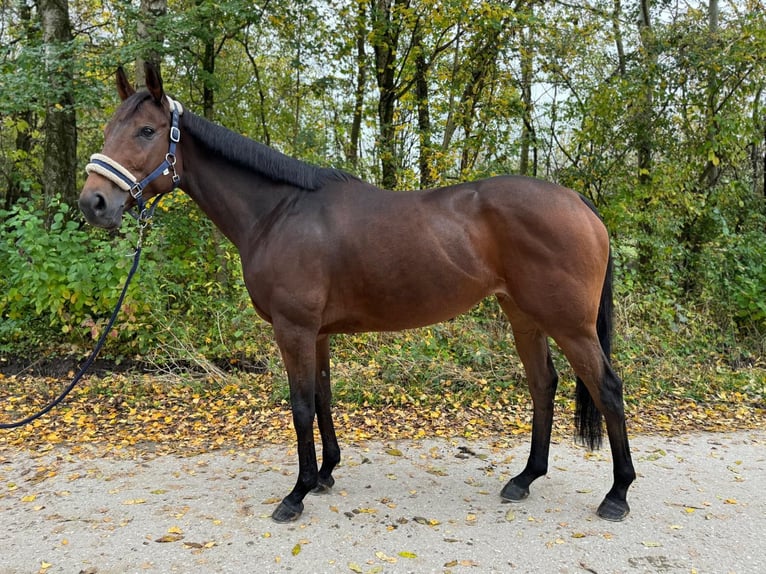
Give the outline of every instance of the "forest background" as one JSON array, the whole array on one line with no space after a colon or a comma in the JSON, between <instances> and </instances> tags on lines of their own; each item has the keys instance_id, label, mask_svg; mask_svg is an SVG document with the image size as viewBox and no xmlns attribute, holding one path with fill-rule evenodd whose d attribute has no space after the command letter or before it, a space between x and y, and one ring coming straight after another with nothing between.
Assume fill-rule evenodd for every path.
<instances>
[{"instance_id":1,"label":"forest background","mask_svg":"<svg viewBox=\"0 0 766 574\"><path fill-rule=\"evenodd\" d=\"M229 0L53 1L2 0L0 39L0 359L83 356L106 321L128 269L136 232L128 222L119 235L87 227L75 206L88 156L101 148L103 126L119 103L112 80L117 65L126 65L141 87L144 60L160 65L167 91L196 113L305 161L342 168L384 187L399 190L424 188L504 173L525 174L559 182L586 195L598 206L610 231L616 265L616 362L625 379L629 402L652 396L679 396L701 401L763 406L766 367L766 5L762 0L692 2L677 0L508 1L454 0ZM257 362L268 375L283 376L269 327L254 315L243 287L236 252L182 193L164 199L149 234L141 268L103 355L117 361L142 361L185 378L180 365L202 366L206 377L221 375L213 361ZM405 333L344 336L334 342L337 397L368 403L456 390L502 396L523 377L510 334L495 302L488 299L467 315L444 324Z\"/></svg>"}]
</instances>

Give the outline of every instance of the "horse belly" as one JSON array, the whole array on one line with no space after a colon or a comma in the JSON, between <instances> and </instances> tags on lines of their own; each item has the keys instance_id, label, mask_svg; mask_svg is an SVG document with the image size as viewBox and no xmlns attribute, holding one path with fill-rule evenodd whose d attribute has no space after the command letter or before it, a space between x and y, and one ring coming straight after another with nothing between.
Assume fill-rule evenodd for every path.
<instances>
[{"instance_id":1,"label":"horse belly","mask_svg":"<svg viewBox=\"0 0 766 574\"><path fill-rule=\"evenodd\" d=\"M331 332L391 331L423 326L447 320L467 311L480 300L500 289L500 280L483 258L468 246L452 251L426 249L422 245L382 255L374 265L350 274L343 273L343 279L334 280L325 315L326 331Z\"/></svg>"}]
</instances>

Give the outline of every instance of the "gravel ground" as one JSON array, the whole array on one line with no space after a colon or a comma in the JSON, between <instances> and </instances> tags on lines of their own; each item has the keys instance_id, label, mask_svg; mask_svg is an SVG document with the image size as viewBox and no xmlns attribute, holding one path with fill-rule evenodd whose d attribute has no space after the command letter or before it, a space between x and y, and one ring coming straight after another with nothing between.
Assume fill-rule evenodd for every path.
<instances>
[{"instance_id":1,"label":"gravel ground","mask_svg":"<svg viewBox=\"0 0 766 574\"><path fill-rule=\"evenodd\" d=\"M527 438L514 440L508 448L498 448L498 442L429 440L345 445L332 494L306 497L306 510L298 522L282 526L271 521L269 513L294 484L297 463L294 448L272 445L248 451L219 450L190 457L153 454L151 446L106 456L96 448L60 447L44 452L0 451L0 513L6 526L0 531L0 573L29 573L316 572L415 572L676 573L766 573L766 431L720 434L690 434L673 438L645 435L632 437L633 455L639 477L629 492L632 513L624 523L602 522L594 512L612 482L608 449L592 454L568 442L553 445L549 473L534 484L529 499L519 504L500 503L499 492L506 480L522 468L528 452Z\"/></svg>"}]
</instances>

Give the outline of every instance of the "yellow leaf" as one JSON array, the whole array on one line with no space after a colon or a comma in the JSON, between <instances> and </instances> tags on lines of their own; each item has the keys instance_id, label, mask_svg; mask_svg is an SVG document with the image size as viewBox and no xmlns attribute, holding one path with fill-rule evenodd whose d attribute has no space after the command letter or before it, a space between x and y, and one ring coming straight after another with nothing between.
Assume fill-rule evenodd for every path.
<instances>
[{"instance_id":1,"label":"yellow leaf","mask_svg":"<svg viewBox=\"0 0 766 574\"><path fill-rule=\"evenodd\" d=\"M390 448L385 451L388 455L395 456L401 456L404 454L398 449L394 448Z\"/></svg>"},{"instance_id":2,"label":"yellow leaf","mask_svg":"<svg viewBox=\"0 0 766 574\"><path fill-rule=\"evenodd\" d=\"M293 547L292 552L291 552L293 556L297 556L301 551L301 545L298 543Z\"/></svg>"},{"instance_id":3,"label":"yellow leaf","mask_svg":"<svg viewBox=\"0 0 766 574\"><path fill-rule=\"evenodd\" d=\"M36 495L32 494L22 497L21 500L23 502L32 502L36 499Z\"/></svg>"},{"instance_id":4,"label":"yellow leaf","mask_svg":"<svg viewBox=\"0 0 766 574\"><path fill-rule=\"evenodd\" d=\"M128 499L130 500L126 500L121 504L126 505L134 505L143 504L147 501L144 499Z\"/></svg>"},{"instance_id":5,"label":"yellow leaf","mask_svg":"<svg viewBox=\"0 0 766 574\"><path fill-rule=\"evenodd\" d=\"M417 558L417 556L414 552L403 551L398 553L399 556L403 558L412 559Z\"/></svg>"},{"instance_id":6,"label":"yellow leaf","mask_svg":"<svg viewBox=\"0 0 766 574\"><path fill-rule=\"evenodd\" d=\"M375 555L379 560L393 564L397 562L397 558L389 556L387 556L384 552L380 551L376 551Z\"/></svg>"},{"instance_id":7,"label":"yellow leaf","mask_svg":"<svg viewBox=\"0 0 766 574\"><path fill-rule=\"evenodd\" d=\"M168 529L168 533L173 534L183 534L183 531L177 526L173 526Z\"/></svg>"},{"instance_id":8,"label":"yellow leaf","mask_svg":"<svg viewBox=\"0 0 766 574\"><path fill-rule=\"evenodd\" d=\"M358 564L354 562L349 562L348 565L349 569L353 571L354 572L361 574L363 573L363 571L362 567Z\"/></svg>"}]
</instances>

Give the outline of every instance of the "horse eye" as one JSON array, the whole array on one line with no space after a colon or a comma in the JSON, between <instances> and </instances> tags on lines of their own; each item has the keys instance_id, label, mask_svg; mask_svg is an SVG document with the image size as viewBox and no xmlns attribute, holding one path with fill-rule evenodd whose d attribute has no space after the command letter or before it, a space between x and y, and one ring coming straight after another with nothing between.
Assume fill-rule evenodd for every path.
<instances>
[{"instance_id":1,"label":"horse eye","mask_svg":"<svg viewBox=\"0 0 766 574\"><path fill-rule=\"evenodd\" d=\"M155 132L154 128L153 128L149 126L144 126L146 127L141 128L140 133L141 136L148 139L152 138L154 136Z\"/></svg>"}]
</instances>

